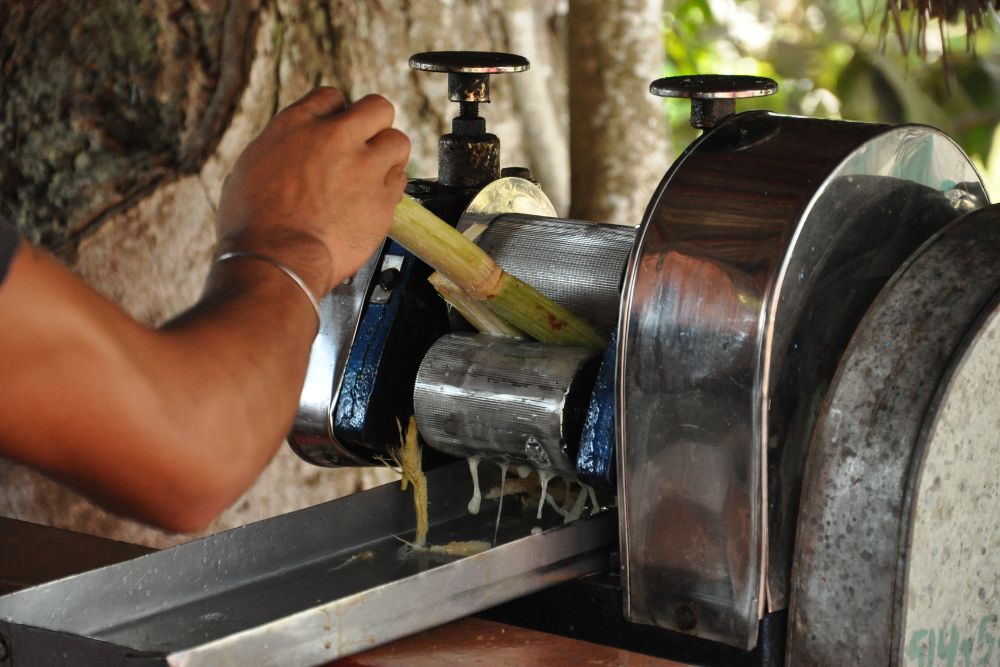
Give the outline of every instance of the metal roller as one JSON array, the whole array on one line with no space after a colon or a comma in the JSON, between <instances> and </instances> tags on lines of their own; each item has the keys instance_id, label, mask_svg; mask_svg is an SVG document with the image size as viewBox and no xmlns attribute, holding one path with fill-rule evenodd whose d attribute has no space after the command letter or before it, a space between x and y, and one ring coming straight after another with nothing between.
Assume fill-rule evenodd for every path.
<instances>
[{"instance_id":1,"label":"metal roller","mask_svg":"<svg viewBox=\"0 0 1000 667\"><path fill-rule=\"evenodd\" d=\"M448 334L437 341L425 356L417 375L414 394L414 410L420 433L429 445L448 454L462 457L477 456L512 465L524 465L575 477L575 459L585 410L597 368L598 357L592 350L517 341L485 335Z\"/></svg>"},{"instance_id":2,"label":"metal roller","mask_svg":"<svg viewBox=\"0 0 1000 667\"><path fill-rule=\"evenodd\" d=\"M505 214L492 218L476 242L508 272L529 284L606 335L617 324L622 280L626 263L636 235L636 228L583 221L518 214Z\"/></svg>"}]
</instances>

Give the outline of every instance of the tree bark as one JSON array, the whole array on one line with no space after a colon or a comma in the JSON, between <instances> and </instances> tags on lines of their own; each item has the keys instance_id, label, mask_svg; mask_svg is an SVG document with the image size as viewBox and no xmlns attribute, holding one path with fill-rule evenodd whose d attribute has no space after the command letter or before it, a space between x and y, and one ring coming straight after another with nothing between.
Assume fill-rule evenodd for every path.
<instances>
[{"instance_id":1,"label":"tree bark","mask_svg":"<svg viewBox=\"0 0 1000 667\"><path fill-rule=\"evenodd\" d=\"M573 166L571 217L631 225L639 224L648 201L668 165L669 149L666 115L660 100L647 92L650 82L662 76L664 61L662 13L662 0L574 0L570 3L569 24L570 153Z\"/></svg>"}]
</instances>

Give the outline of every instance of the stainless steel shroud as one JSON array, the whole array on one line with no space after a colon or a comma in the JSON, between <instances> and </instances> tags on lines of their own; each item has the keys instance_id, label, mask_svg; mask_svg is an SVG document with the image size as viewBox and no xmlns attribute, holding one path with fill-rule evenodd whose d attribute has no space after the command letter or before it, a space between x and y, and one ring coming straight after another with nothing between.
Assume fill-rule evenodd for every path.
<instances>
[{"instance_id":1,"label":"stainless steel shroud","mask_svg":"<svg viewBox=\"0 0 1000 667\"><path fill-rule=\"evenodd\" d=\"M464 558L412 551L397 538L412 539L414 520L411 495L391 484L108 567L0 597L0 632L8 641L10 656L2 665L29 667L44 665L183 665L187 667L318 665L481 610L567 580L605 569L615 534L615 513L606 512L563 526L559 517L550 515L537 522L532 514L517 515L517 503L507 502L496 548ZM430 542L437 544L466 540L490 540L496 505L492 500L477 517L468 514L466 507L472 486L465 461L429 472ZM481 466L485 490L499 484L493 466ZM536 524L548 529L536 536L529 533Z\"/></svg>"},{"instance_id":2,"label":"stainless steel shroud","mask_svg":"<svg viewBox=\"0 0 1000 667\"><path fill-rule=\"evenodd\" d=\"M597 371L598 356L593 350L508 339L489 335L456 333L446 335L437 341L427 353L418 371L414 393L414 410L420 433L428 444L441 451L459 457L479 456L497 462L551 471L571 478L575 477L576 452L591 391Z\"/></svg>"},{"instance_id":3,"label":"stainless steel shroud","mask_svg":"<svg viewBox=\"0 0 1000 667\"><path fill-rule=\"evenodd\" d=\"M953 141L932 127L896 127L779 116L761 111L731 116L693 143L666 174L647 210L625 280L619 336L617 387L620 521L625 611L629 620L670 628L744 648L754 647L761 612L786 608L790 558L806 451L817 411L849 336L882 285L921 243L966 209L984 206L987 198L973 167Z\"/></svg>"}]
</instances>

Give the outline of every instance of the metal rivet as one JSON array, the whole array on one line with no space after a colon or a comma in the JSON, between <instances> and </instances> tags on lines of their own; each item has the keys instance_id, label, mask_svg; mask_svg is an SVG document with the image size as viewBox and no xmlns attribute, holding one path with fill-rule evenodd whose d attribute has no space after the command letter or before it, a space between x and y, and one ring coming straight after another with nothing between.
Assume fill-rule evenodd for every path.
<instances>
[{"instance_id":1,"label":"metal rivet","mask_svg":"<svg viewBox=\"0 0 1000 667\"><path fill-rule=\"evenodd\" d=\"M697 623L694 606L690 603L686 602L678 605L675 609L675 623L677 628L682 631L690 631L694 629Z\"/></svg>"},{"instance_id":2,"label":"metal rivet","mask_svg":"<svg viewBox=\"0 0 1000 667\"><path fill-rule=\"evenodd\" d=\"M380 272L379 279L379 284L385 291L390 291L398 286L401 274L398 268L388 268Z\"/></svg>"}]
</instances>

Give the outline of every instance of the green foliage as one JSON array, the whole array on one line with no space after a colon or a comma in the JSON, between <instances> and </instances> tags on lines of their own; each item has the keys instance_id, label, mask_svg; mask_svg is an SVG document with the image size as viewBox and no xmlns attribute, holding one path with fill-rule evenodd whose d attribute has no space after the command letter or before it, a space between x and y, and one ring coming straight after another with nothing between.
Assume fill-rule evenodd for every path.
<instances>
[{"instance_id":1,"label":"green foliage","mask_svg":"<svg viewBox=\"0 0 1000 667\"><path fill-rule=\"evenodd\" d=\"M781 89L776 96L739 104L740 109L765 108L784 113L890 123L922 123L936 126L955 138L980 166L998 165L984 174L996 199L1000 192L1000 27L983 29L967 38L964 24L947 26L940 32L933 22L921 40L910 32L914 16L904 13L901 18L905 36L900 39L892 23L883 31L883 4L862 0L818 0L809 4L776 0L686 0L666 3L665 38L667 57L666 74L707 73L757 74L776 78ZM678 152L697 134L687 125L688 105L679 101L666 103Z\"/></svg>"}]
</instances>

